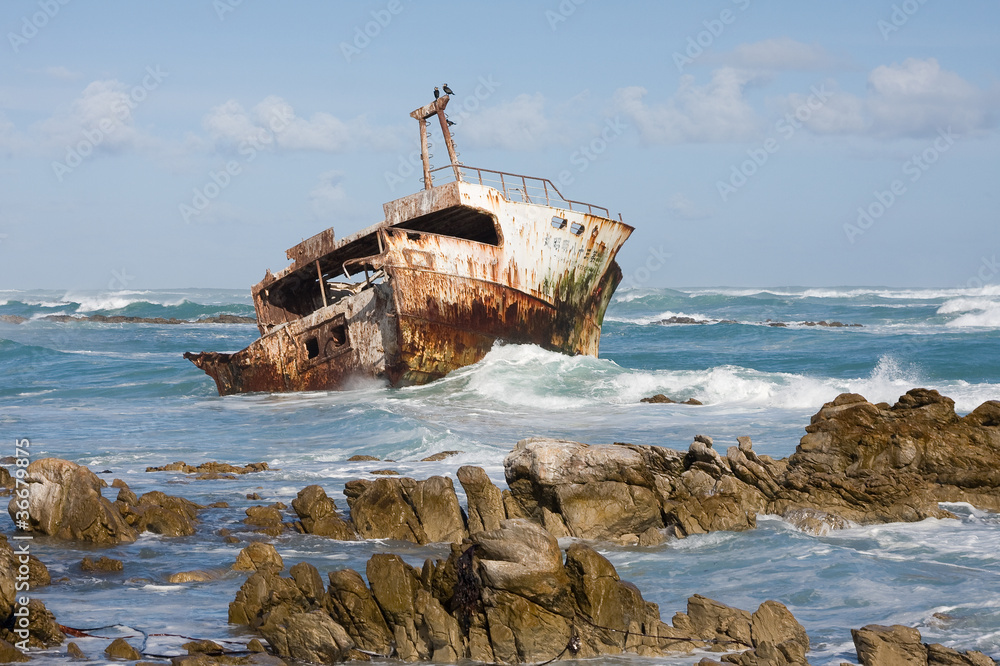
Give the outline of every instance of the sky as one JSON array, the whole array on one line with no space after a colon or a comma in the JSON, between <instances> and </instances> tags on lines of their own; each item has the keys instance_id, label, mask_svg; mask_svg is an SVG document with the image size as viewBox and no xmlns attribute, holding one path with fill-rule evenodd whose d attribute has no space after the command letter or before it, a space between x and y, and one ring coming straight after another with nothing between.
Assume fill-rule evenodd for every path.
<instances>
[{"instance_id":1,"label":"sky","mask_svg":"<svg viewBox=\"0 0 1000 666\"><path fill-rule=\"evenodd\" d=\"M381 205L422 188L413 159L419 148L418 127L408 113L432 100L432 88L448 83L455 141L464 164L552 179L567 198L600 204L636 228L618 257L628 286L834 286L959 287L999 281L1000 65L1000 4L993 0L738 0L637 2L597 0L478 2L387 0L369 2L230 0L125 1L3 0L0 17L0 289L66 289L245 288L286 265L285 249L331 225L341 237L383 220ZM434 167L448 163L439 135Z\"/></svg>"}]
</instances>

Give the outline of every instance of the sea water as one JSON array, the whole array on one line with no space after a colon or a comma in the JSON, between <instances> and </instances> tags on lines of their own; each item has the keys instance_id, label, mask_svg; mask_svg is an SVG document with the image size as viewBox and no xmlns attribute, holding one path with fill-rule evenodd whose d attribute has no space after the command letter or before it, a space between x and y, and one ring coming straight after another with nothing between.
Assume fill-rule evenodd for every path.
<instances>
[{"instance_id":1,"label":"sea water","mask_svg":"<svg viewBox=\"0 0 1000 666\"><path fill-rule=\"evenodd\" d=\"M33 591L63 624L107 638L73 638L91 657L100 657L109 637L129 636L150 655L182 654L182 636L214 640L236 649L250 637L243 628L227 624L227 608L246 576L229 570L242 544L226 544L216 531L226 527L239 535L247 506L290 500L305 486L319 483L344 511L344 483L383 468L418 478L453 474L462 465L480 465L503 488L503 459L518 440L535 434L597 444L628 442L686 449L696 434L712 435L721 450L750 434L757 452L778 457L791 455L812 414L843 391L860 393L873 402L895 400L912 387L931 387L954 399L960 415L1000 395L1000 287L974 289L798 288L766 289L628 289L617 292L606 317L599 358L563 356L530 346L498 345L483 361L425 386L394 389L362 379L345 391L218 397L212 380L181 356L184 351L237 351L259 335L254 324L113 324L46 320L52 314L160 317L193 320L221 314L254 316L247 292L203 289L105 292L0 291L0 314L25 317L24 323L0 323L0 422L11 457L16 439L29 438L32 459L54 456L85 464L106 479L123 478L137 494L157 489L204 504L227 501L229 509L205 509L196 535L171 539L145 533L133 544L101 549L35 537L31 548L49 567L54 584ZM750 611L769 598L783 602L805 626L812 640L811 664L835 664L856 659L849 630L874 622L919 627L925 640L1000 656L1000 517L965 505L948 505L957 519L848 528L822 536L807 535L774 517L760 517L755 531L694 536L648 549L595 545L669 619L695 592ZM426 557L445 557L447 546L380 542L343 542L287 532L273 541L288 565L307 560L324 573L347 565L363 572L370 554L391 550L418 567ZM215 481L144 469L176 461L267 462L274 470ZM78 562L85 556L123 559L123 573L83 573ZM170 574L199 569L215 576L209 583L168 584ZM704 405L642 404L640 398L658 393ZM435 463L420 460L445 449L462 452ZM654 660L658 663L694 664L700 657ZM347 462L355 454L375 455L381 462ZM52 661L66 660L64 647L47 653ZM13 521L0 516L5 534L14 534ZM822 321L846 326L807 325Z\"/></svg>"}]
</instances>

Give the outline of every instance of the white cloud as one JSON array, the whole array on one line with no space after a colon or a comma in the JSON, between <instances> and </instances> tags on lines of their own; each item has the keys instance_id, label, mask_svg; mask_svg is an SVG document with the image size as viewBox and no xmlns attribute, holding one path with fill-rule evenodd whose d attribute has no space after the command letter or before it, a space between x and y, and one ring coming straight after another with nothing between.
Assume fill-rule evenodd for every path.
<instances>
[{"instance_id":1,"label":"white cloud","mask_svg":"<svg viewBox=\"0 0 1000 666\"><path fill-rule=\"evenodd\" d=\"M50 77L58 80L69 81L77 79L81 76L79 73L75 72L64 66L51 66L44 69L43 72Z\"/></svg>"},{"instance_id":2,"label":"white cloud","mask_svg":"<svg viewBox=\"0 0 1000 666\"><path fill-rule=\"evenodd\" d=\"M876 68L869 74L867 95L861 97L833 89L829 100L803 124L811 131L822 134L862 134L885 138L931 136L948 127L960 135L983 131L996 126L998 91L983 91L954 72L943 69L935 58L925 60L910 58L901 64L883 65ZM792 108L799 107L806 97L801 95L789 95L785 103Z\"/></svg>"},{"instance_id":3,"label":"white cloud","mask_svg":"<svg viewBox=\"0 0 1000 666\"><path fill-rule=\"evenodd\" d=\"M839 66L838 60L818 44L806 44L787 37L781 37L737 46L731 53L722 54L714 58L706 56L706 62L718 61L737 68L776 71L828 69Z\"/></svg>"},{"instance_id":4,"label":"white cloud","mask_svg":"<svg viewBox=\"0 0 1000 666\"><path fill-rule=\"evenodd\" d=\"M554 120L543 95L537 92L533 95L521 94L512 100L465 115L456 116L458 133L462 143L475 148L499 148L509 150L530 150L541 146L564 141L564 134L559 123ZM441 145L441 152L446 149Z\"/></svg>"},{"instance_id":5,"label":"white cloud","mask_svg":"<svg viewBox=\"0 0 1000 666\"><path fill-rule=\"evenodd\" d=\"M135 127L133 113L141 102L136 99L125 84L117 80L100 80L89 83L79 96L70 104L69 108L35 124L32 129L39 135L42 143L58 149L73 147L81 142L90 143L95 151L116 152L149 146L154 140Z\"/></svg>"},{"instance_id":6,"label":"white cloud","mask_svg":"<svg viewBox=\"0 0 1000 666\"><path fill-rule=\"evenodd\" d=\"M744 96L744 88L759 77L756 73L724 66L713 72L711 83L699 86L692 75L682 76L678 90L673 97L661 104L647 104L643 99L648 91L641 87L620 88L615 94L615 108L635 121L643 140L652 143L716 142L744 140L757 134L761 124L753 109Z\"/></svg>"},{"instance_id":7,"label":"white cloud","mask_svg":"<svg viewBox=\"0 0 1000 666\"><path fill-rule=\"evenodd\" d=\"M712 209L700 207L681 193L675 193L667 200L667 210L671 217L675 219L691 221L705 219L712 216L714 212Z\"/></svg>"},{"instance_id":8,"label":"white cloud","mask_svg":"<svg viewBox=\"0 0 1000 666\"><path fill-rule=\"evenodd\" d=\"M230 100L212 109L203 119L203 126L217 147L231 149L250 146L258 150L316 151L339 153L364 145L378 149L397 146L397 132L393 130L372 130L362 116L347 122L325 112L314 113L309 119L298 116L290 103L278 96L269 96L248 111L237 100Z\"/></svg>"},{"instance_id":9,"label":"white cloud","mask_svg":"<svg viewBox=\"0 0 1000 666\"><path fill-rule=\"evenodd\" d=\"M320 174L318 183L309 193L310 206L313 214L317 219L327 219L341 211L347 199L347 195L343 186L344 173L340 171L328 171Z\"/></svg>"}]
</instances>

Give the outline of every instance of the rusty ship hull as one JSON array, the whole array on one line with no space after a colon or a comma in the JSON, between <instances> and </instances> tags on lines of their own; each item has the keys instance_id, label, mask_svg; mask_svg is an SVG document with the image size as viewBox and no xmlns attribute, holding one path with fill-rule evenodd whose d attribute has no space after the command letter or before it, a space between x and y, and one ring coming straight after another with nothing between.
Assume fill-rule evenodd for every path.
<instances>
[{"instance_id":1,"label":"rusty ship hull","mask_svg":"<svg viewBox=\"0 0 1000 666\"><path fill-rule=\"evenodd\" d=\"M606 209L563 199L550 181L450 164L455 180L436 186L426 160L424 191L384 204L384 221L338 241L329 229L288 250L291 265L275 275L269 271L252 292L261 337L238 353L188 352L185 356L214 379L220 394L340 389L359 376L380 379L394 386L426 383L482 359L497 342L532 344L557 352L597 356L604 313L622 275L614 258L633 228L609 216ZM443 109L444 99L420 111L431 115ZM357 282L334 281L358 275Z\"/></svg>"}]
</instances>

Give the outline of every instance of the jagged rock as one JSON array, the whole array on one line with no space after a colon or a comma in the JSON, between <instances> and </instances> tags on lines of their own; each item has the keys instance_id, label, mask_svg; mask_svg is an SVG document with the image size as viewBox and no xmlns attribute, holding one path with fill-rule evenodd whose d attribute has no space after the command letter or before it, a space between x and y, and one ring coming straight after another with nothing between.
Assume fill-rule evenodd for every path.
<instances>
[{"instance_id":1,"label":"jagged rock","mask_svg":"<svg viewBox=\"0 0 1000 666\"><path fill-rule=\"evenodd\" d=\"M859 662L864 666L908 666L912 664L922 664L930 666L994 666L995 661L981 652L975 651L962 652L936 644L927 645L921 642L921 634L917 629L900 625L885 626L873 624L851 631Z\"/></svg>"},{"instance_id":2,"label":"jagged rock","mask_svg":"<svg viewBox=\"0 0 1000 666\"><path fill-rule=\"evenodd\" d=\"M140 659L141 655L135 648L122 638L117 638L105 648L105 653L109 658L113 659L133 661Z\"/></svg>"},{"instance_id":3,"label":"jagged rock","mask_svg":"<svg viewBox=\"0 0 1000 666\"><path fill-rule=\"evenodd\" d=\"M245 511L246 517L243 522L248 525L260 527L277 527L282 525L282 515L278 508L274 506L262 506L258 505L249 507Z\"/></svg>"},{"instance_id":4,"label":"jagged rock","mask_svg":"<svg viewBox=\"0 0 1000 666\"><path fill-rule=\"evenodd\" d=\"M190 536L196 532L197 513L202 507L182 497L168 495L160 491L148 492L139 497L126 488L121 488L115 505L126 522L140 532L147 531L165 536Z\"/></svg>"},{"instance_id":5,"label":"jagged rock","mask_svg":"<svg viewBox=\"0 0 1000 666\"><path fill-rule=\"evenodd\" d=\"M75 659L86 660L87 658L86 654L83 651L76 643L71 641L67 645L67 655Z\"/></svg>"},{"instance_id":6,"label":"jagged rock","mask_svg":"<svg viewBox=\"0 0 1000 666\"><path fill-rule=\"evenodd\" d=\"M30 658L15 648L15 646L9 642L1 638L0 639L0 663L18 663L30 661Z\"/></svg>"},{"instance_id":7,"label":"jagged rock","mask_svg":"<svg viewBox=\"0 0 1000 666\"><path fill-rule=\"evenodd\" d=\"M123 571L123 561L103 556L95 560L88 556L83 558L80 564L81 570L86 571L119 572Z\"/></svg>"},{"instance_id":8,"label":"jagged rock","mask_svg":"<svg viewBox=\"0 0 1000 666\"><path fill-rule=\"evenodd\" d=\"M182 647L187 650L189 654L221 653L225 650L221 645L210 640L197 640L182 644Z\"/></svg>"},{"instance_id":9,"label":"jagged rock","mask_svg":"<svg viewBox=\"0 0 1000 666\"><path fill-rule=\"evenodd\" d=\"M106 484L87 468L72 462L55 458L35 460L27 468L29 529L61 539L87 541L103 545L110 545L134 541L137 536L136 531L126 523L112 504L101 495L101 488ZM9 502L8 513L16 522L16 496Z\"/></svg>"},{"instance_id":10,"label":"jagged rock","mask_svg":"<svg viewBox=\"0 0 1000 666\"><path fill-rule=\"evenodd\" d=\"M297 613L284 618L279 622L269 623L262 628L262 632L274 650L279 656L312 663L333 664L345 661L354 645L346 631L323 611L316 610L305 613Z\"/></svg>"},{"instance_id":11,"label":"jagged rock","mask_svg":"<svg viewBox=\"0 0 1000 666\"><path fill-rule=\"evenodd\" d=\"M360 461L378 461L381 459L377 457L365 454L356 454L347 459L349 461L353 462Z\"/></svg>"},{"instance_id":12,"label":"jagged rock","mask_svg":"<svg viewBox=\"0 0 1000 666\"><path fill-rule=\"evenodd\" d=\"M292 506L300 520L298 524L303 532L332 538L340 540L353 540L357 538L353 528L340 517L337 511L335 502L327 496L324 490L318 485L311 485L301 490L292 502Z\"/></svg>"},{"instance_id":13,"label":"jagged rock","mask_svg":"<svg viewBox=\"0 0 1000 666\"><path fill-rule=\"evenodd\" d=\"M272 544L264 542L252 542L239 553L233 566L234 570L260 571L266 569L280 571L284 568L283 560Z\"/></svg>"},{"instance_id":14,"label":"jagged rock","mask_svg":"<svg viewBox=\"0 0 1000 666\"><path fill-rule=\"evenodd\" d=\"M406 478L385 478L372 481L356 480L347 483L344 490L351 513L351 520L360 537L374 539L398 539L422 544L434 542L460 542L467 534L452 480L446 477L434 476L422 481Z\"/></svg>"},{"instance_id":15,"label":"jagged rock","mask_svg":"<svg viewBox=\"0 0 1000 666\"><path fill-rule=\"evenodd\" d=\"M329 573L327 609L332 618L345 628L359 649L388 656L392 651L394 638L387 625L382 613L371 592L360 575L352 569L344 569Z\"/></svg>"},{"instance_id":16,"label":"jagged rock","mask_svg":"<svg viewBox=\"0 0 1000 666\"><path fill-rule=\"evenodd\" d=\"M793 456L778 461L754 452L749 437L743 437L722 456L709 437L699 435L685 453L659 447L622 444L599 446L539 438L520 441L504 462L509 491L501 494L506 516L527 516L559 537L566 536L614 541L630 545L654 542L664 527L679 537L718 530L745 530L755 527L757 513L777 514L804 530L818 534L856 524L867 524L953 516L938 507L938 502L967 502L981 509L1000 512L1000 401L988 401L965 417L957 417L951 400L927 389L913 389L892 406L872 404L855 394L843 394L816 413Z\"/></svg>"},{"instance_id":17,"label":"jagged rock","mask_svg":"<svg viewBox=\"0 0 1000 666\"><path fill-rule=\"evenodd\" d=\"M528 516L545 527L557 537L568 536L599 540L617 540L624 534L638 535L649 529L664 527L654 473L647 456L637 446L593 446L572 442L539 438L521 440L505 460L505 476L512 495Z\"/></svg>"},{"instance_id":18,"label":"jagged rock","mask_svg":"<svg viewBox=\"0 0 1000 666\"><path fill-rule=\"evenodd\" d=\"M34 648L42 648L51 647L61 644L65 638L53 614L47 609L42 601L36 598L31 598L25 606L12 606L10 611L0 619L0 639L15 645L27 639L27 646ZM19 619L15 622L12 612L25 612L28 619L27 627L22 626Z\"/></svg>"},{"instance_id":19,"label":"jagged rock","mask_svg":"<svg viewBox=\"0 0 1000 666\"><path fill-rule=\"evenodd\" d=\"M660 393L652 396L640 399L640 402L644 403L661 404L673 404L676 402L664 394Z\"/></svg>"},{"instance_id":20,"label":"jagged rock","mask_svg":"<svg viewBox=\"0 0 1000 666\"><path fill-rule=\"evenodd\" d=\"M457 477L466 493L468 510L468 525L470 533L475 533L480 531L497 529L502 521L507 518L501 491L495 486L481 467L463 466L458 469Z\"/></svg>"}]
</instances>

